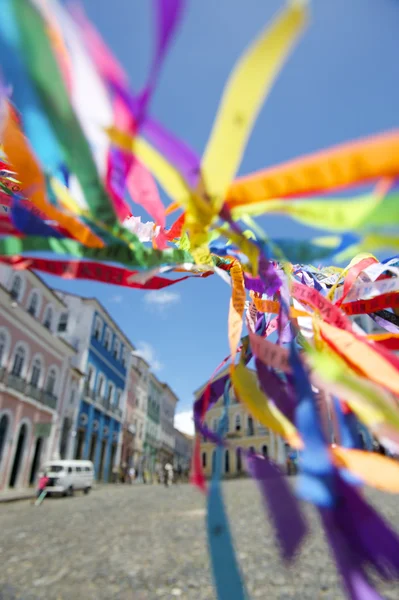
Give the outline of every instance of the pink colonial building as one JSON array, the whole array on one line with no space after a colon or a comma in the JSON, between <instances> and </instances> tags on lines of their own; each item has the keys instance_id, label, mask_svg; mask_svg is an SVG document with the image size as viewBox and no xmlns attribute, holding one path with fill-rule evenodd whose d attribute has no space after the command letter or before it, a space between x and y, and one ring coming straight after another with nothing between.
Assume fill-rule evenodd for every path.
<instances>
[{"instance_id":1,"label":"pink colonial building","mask_svg":"<svg viewBox=\"0 0 399 600\"><path fill-rule=\"evenodd\" d=\"M5 265L0 265L0 492L9 488L20 488L35 484L40 466L47 460L65 455L73 418L79 403L83 375L73 365L76 350L58 335L66 321L67 311L66 306L38 276L28 271L15 271Z\"/></svg>"}]
</instances>

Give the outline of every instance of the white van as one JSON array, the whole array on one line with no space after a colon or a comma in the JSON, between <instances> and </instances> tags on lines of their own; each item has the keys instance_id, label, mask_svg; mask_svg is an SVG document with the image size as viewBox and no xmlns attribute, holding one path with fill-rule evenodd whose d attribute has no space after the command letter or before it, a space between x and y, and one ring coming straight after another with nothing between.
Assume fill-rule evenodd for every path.
<instances>
[{"instance_id":1,"label":"white van","mask_svg":"<svg viewBox=\"0 0 399 600\"><path fill-rule=\"evenodd\" d=\"M45 463L43 470L50 480L45 490L49 493L55 493L65 495L73 495L75 490L83 490L87 495L91 490L94 478L94 467L92 461L80 460L55 460Z\"/></svg>"}]
</instances>

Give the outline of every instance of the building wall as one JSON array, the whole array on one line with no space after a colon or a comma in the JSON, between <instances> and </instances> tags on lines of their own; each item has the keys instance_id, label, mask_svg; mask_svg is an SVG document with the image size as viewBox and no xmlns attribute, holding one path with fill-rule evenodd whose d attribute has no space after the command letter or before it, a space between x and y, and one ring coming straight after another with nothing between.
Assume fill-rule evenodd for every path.
<instances>
[{"instance_id":1,"label":"building wall","mask_svg":"<svg viewBox=\"0 0 399 600\"><path fill-rule=\"evenodd\" d=\"M160 460L162 463L173 462L173 458L175 450L175 440L174 419L176 407L178 399L176 396L167 384L163 384L163 392L161 396L160 411Z\"/></svg>"},{"instance_id":2,"label":"building wall","mask_svg":"<svg viewBox=\"0 0 399 600\"><path fill-rule=\"evenodd\" d=\"M149 377L147 407L147 414L146 429L144 447L144 452L146 460L146 470L153 474L158 468L158 464L160 441L160 409L163 390L162 384L158 381L154 374L150 373Z\"/></svg>"},{"instance_id":3,"label":"building wall","mask_svg":"<svg viewBox=\"0 0 399 600\"><path fill-rule=\"evenodd\" d=\"M131 363L129 370L127 381L126 398L126 405L125 416L123 426L123 434L122 443L121 462L122 466L130 467L134 465L134 461L135 439L138 434L138 426L137 419L135 415L135 411L137 403L138 374Z\"/></svg>"},{"instance_id":4,"label":"building wall","mask_svg":"<svg viewBox=\"0 0 399 600\"><path fill-rule=\"evenodd\" d=\"M69 379L74 349L55 335L58 316L65 306L35 274L28 272L15 272L8 268L0 268L0 490L10 487L24 487L35 484L39 470L43 463L52 457L56 441L58 416L69 389ZM32 302L34 294L37 298Z\"/></svg>"},{"instance_id":5,"label":"building wall","mask_svg":"<svg viewBox=\"0 0 399 600\"><path fill-rule=\"evenodd\" d=\"M175 441L174 463L174 467L177 471L181 470L183 473L187 474L190 469L192 455L193 443L193 438L175 429L174 431Z\"/></svg>"},{"instance_id":6,"label":"building wall","mask_svg":"<svg viewBox=\"0 0 399 600\"><path fill-rule=\"evenodd\" d=\"M136 387L135 391L134 422L136 432L134 442L134 465L137 475L141 480L145 467L145 458L144 451L147 421L147 411L150 370L148 363L139 356L134 354L132 357L132 370L135 372L134 379Z\"/></svg>"},{"instance_id":7,"label":"building wall","mask_svg":"<svg viewBox=\"0 0 399 600\"><path fill-rule=\"evenodd\" d=\"M83 299L75 296L63 294L62 298L70 307L66 336L79 346L79 367L85 374L84 386L79 408L76 413L73 433L75 438L68 451L71 457L93 460L97 479L107 481L111 479L112 469L120 464L122 445L122 426L125 416L126 404L127 376L129 365L129 357L132 347L124 335L97 301L93 299Z\"/></svg>"},{"instance_id":8,"label":"building wall","mask_svg":"<svg viewBox=\"0 0 399 600\"><path fill-rule=\"evenodd\" d=\"M233 391L230 395L231 401L228 413L228 429L227 438L230 447L225 451L225 461L223 467L224 477L233 477L245 473L244 456L238 457L240 447L271 458L278 464L284 466L286 458L285 446L282 439L253 419L248 413L243 405L236 400ZM208 442L203 438L201 442L201 457L204 473L208 478L212 475L215 445ZM216 404L206 414L205 423L209 429L216 432L224 410L223 401L221 397Z\"/></svg>"}]
</instances>

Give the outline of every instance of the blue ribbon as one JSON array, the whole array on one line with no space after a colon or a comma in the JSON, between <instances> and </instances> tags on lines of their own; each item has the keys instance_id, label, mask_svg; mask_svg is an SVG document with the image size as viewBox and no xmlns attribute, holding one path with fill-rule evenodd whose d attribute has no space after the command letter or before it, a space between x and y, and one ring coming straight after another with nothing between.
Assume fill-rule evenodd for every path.
<instances>
[{"instance_id":1,"label":"blue ribbon","mask_svg":"<svg viewBox=\"0 0 399 600\"><path fill-rule=\"evenodd\" d=\"M42 108L41 103L31 82L29 75L22 58L23 54L18 25L14 15L12 0L0 0L0 46L1 66L6 84L11 84L13 101L22 116L24 130L39 160L46 170L51 173L56 173L59 166L63 164L63 155L47 117Z\"/></svg>"},{"instance_id":2,"label":"blue ribbon","mask_svg":"<svg viewBox=\"0 0 399 600\"><path fill-rule=\"evenodd\" d=\"M224 450L223 446L218 446L215 451L216 455L215 467L207 498L207 531L212 569L218 600L248 600L248 596L245 590L235 552L227 515L225 510L220 483ZM228 417L229 393L230 381L227 380L224 391L224 413L219 423L218 434L221 438L226 433Z\"/></svg>"},{"instance_id":3,"label":"blue ribbon","mask_svg":"<svg viewBox=\"0 0 399 600\"><path fill-rule=\"evenodd\" d=\"M295 413L296 425L304 443L304 447L301 453L300 466L300 473L298 483L298 493L302 499L309 501L320 507L331 508L335 506L336 499L335 488L335 469L332 463L328 447L322 431L315 400L307 374L301 362L295 343L291 341L290 354L290 361L293 372L293 383L297 397L297 404Z\"/></svg>"}]
</instances>

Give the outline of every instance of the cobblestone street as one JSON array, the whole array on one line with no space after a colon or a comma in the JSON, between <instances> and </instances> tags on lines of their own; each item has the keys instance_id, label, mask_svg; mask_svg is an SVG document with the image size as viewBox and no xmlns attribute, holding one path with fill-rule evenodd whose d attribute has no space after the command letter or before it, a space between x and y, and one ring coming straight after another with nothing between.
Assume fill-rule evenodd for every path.
<instances>
[{"instance_id":1,"label":"cobblestone street","mask_svg":"<svg viewBox=\"0 0 399 600\"><path fill-rule=\"evenodd\" d=\"M204 527L204 498L187 484L167 489L160 486L108 486L94 491L88 496L77 494L72 498L47 498L41 507L35 508L27 501L0 505L1 548L0 553L0 600L7 600L104 600L148 600L181 598L191 600L211 600L215 599L209 568ZM315 516L309 511L313 533L304 546L297 562L289 572L284 569L275 551L271 529L265 517L257 490L251 480L228 482L224 487L238 554L251 598L290 600L343 599L337 578ZM399 531L399 507L396 497L373 492L369 497ZM397 590L393 587L381 589L387 599L397 599Z\"/></svg>"}]
</instances>

